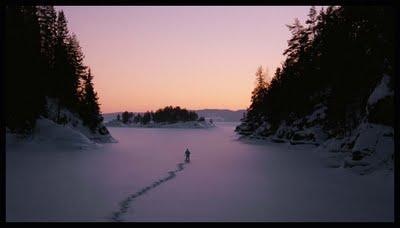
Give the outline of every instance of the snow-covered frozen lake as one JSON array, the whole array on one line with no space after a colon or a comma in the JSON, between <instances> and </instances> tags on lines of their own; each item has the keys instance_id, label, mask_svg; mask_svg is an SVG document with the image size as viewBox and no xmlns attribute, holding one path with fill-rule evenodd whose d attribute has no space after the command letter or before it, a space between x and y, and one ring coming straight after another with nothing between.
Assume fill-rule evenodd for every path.
<instances>
[{"instance_id":1,"label":"snow-covered frozen lake","mask_svg":"<svg viewBox=\"0 0 400 228\"><path fill-rule=\"evenodd\" d=\"M113 213L120 211L119 218L125 221L394 221L394 181L393 172L383 170L362 176L342 168L326 168L317 153L313 151L314 146L296 146L262 143L247 143L237 140L234 131L235 123L219 123L215 129L162 129L140 128L108 128L118 143L101 145L94 149L70 149L62 147L36 144L16 145L6 145L6 221L112 221ZM187 147L192 151L191 163L177 167L184 159L184 151ZM125 209L119 204L131 195L131 200L125 201ZM154 187L144 188L155 183ZM141 190L143 194L134 194Z\"/></svg>"}]
</instances>

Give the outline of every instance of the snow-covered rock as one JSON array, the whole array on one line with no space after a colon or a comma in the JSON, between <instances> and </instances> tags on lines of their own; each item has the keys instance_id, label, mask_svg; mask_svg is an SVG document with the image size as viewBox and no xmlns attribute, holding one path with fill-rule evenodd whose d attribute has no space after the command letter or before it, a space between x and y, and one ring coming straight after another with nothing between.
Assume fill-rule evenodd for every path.
<instances>
[{"instance_id":1,"label":"snow-covered rock","mask_svg":"<svg viewBox=\"0 0 400 228\"><path fill-rule=\"evenodd\" d=\"M341 146L343 142L343 139L334 138L330 138L320 145L316 150L317 151L324 151L336 153L341 151Z\"/></svg>"},{"instance_id":2,"label":"snow-covered rock","mask_svg":"<svg viewBox=\"0 0 400 228\"><path fill-rule=\"evenodd\" d=\"M327 108L325 105L319 104L315 106L314 110L311 114L306 116L305 119L307 124L313 124L313 123L325 120L326 116L326 112Z\"/></svg>"},{"instance_id":3,"label":"snow-covered rock","mask_svg":"<svg viewBox=\"0 0 400 228\"><path fill-rule=\"evenodd\" d=\"M378 168L383 164L387 164L393 161L394 148L393 133L393 128L382 125L368 123L368 122L360 124L357 130L357 135L354 146L352 149L352 156L346 158L345 162L345 166L351 167L358 166L363 166L368 168L366 169L359 170L364 172L369 170Z\"/></svg>"},{"instance_id":4,"label":"snow-covered rock","mask_svg":"<svg viewBox=\"0 0 400 228\"><path fill-rule=\"evenodd\" d=\"M254 128L252 124L244 122L238 126L237 125L236 132L237 132L245 137L256 139L269 139L274 142L283 143L289 142L292 144L309 144L318 145L322 143L326 140L328 136L324 131L322 125L326 118L326 113L327 107L320 103L315 106L312 112L308 115L302 118L298 118L292 117L293 121L289 122L283 121L278 128L274 131L271 125L266 121L260 124L255 124L257 127Z\"/></svg>"},{"instance_id":5,"label":"snow-covered rock","mask_svg":"<svg viewBox=\"0 0 400 228\"><path fill-rule=\"evenodd\" d=\"M324 142L327 138L327 135L319 124L302 130L294 132L293 136L291 138L291 144L310 144L319 145Z\"/></svg>"},{"instance_id":6,"label":"snow-covered rock","mask_svg":"<svg viewBox=\"0 0 400 228\"><path fill-rule=\"evenodd\" d=\"M289 142L292 144L311 144L318 145L327 139L327 135L324 131L322 127L323 122L326 117L326 106L322 105L318 105L312 113L302 118L297 119L290 124L285 121L281 124L272 137L272 141L277 142Z\"/></svg>"},{"instance_id":7,"label":"snow-covered rock","mask_svg":"<svg viewBox=\"0 0 400 228\"><path fill-rule=\"evenodd\" d=\"M250 123L246 122L243 122L235 128L235 132L236 132L241 135L246 136L248 136L252 134L253 132L253 128Z\"/></svg>"},{"instance_id":8,"label":"snow-covered rock","mask_svg":"<svg viewBox=\"0 0 400 228\"><path fill-rule=\"evenodd\" d=\"M380 100L388 96L393 96L394 92L391 90L389 86L390 78L388 75L384 75L382 78L382 80L380 82L371 94L368 99L367 105L367 109L368 111L368 107L372 106L378 102Z\"/></svg>"},{"instance_id":9,"label":"snow-covered rock","mask_svg":"<svg viewBox=\"0 0 400 228\"><path fill-rule=\"evenodd\" d=\"M327 140L317 148L316 147L315 152L319 153L323 159L323 162L330 167L339 167L348 168L360 174L365 174L374 170L384 167L392 170L393 162L394 147L393 134L393 128L387 126L376 124L372 124L366 121L364 121L354 130L352 135L340 138L332 138Z\"/></svg>"},{"instance_id":10,"label":"snow-covered rock","mask_svg":"<svg viewBox=\"0 0 400 228\"><path fill-rule=\"evenodd\" d=\"M253 134L253 135L258 136L268 136L272 134L271 129L271 124L270 124L266 121L262 123L260 127L257 128Z\"/></svg>"},{"instance_id":11,"label":"snow-covered rock","mask_svg":"<svg viewBox=\"0 0 400 228\"><path fill-rule=\"evenodd\" d=\"M392 126L394 122L394 91L389 87L390 82L390 78L388 75L384 75L381 80L373 91L370 95L366 107L366 115L370 123L383 124L388 126Z\"/></svg>"},{"instance_id":12,"label":"snow-covered rock","mask_svg":"<svg viewBox=\"0 0 400 228\"><path fill-rule=\"evenodd\" d=\"M292 127L287 125L286 122L283 122L276 131L274 135L273 135L271 139L272 141L280 143L281 142L287 142L292 136L294 132Z\"/></svg>"}]
</instances>

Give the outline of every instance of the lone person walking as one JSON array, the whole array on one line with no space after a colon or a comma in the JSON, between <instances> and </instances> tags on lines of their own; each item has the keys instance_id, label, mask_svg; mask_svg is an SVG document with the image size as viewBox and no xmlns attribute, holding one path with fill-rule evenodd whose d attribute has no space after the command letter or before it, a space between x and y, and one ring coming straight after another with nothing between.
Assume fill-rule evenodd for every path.
<instances>
[{"instance_id":1,"label":"lone person walking","mask_svg":"<svg viewBox=\"0 0 400 228\"><path fill-rule=\"evenodd\" d=\"M189 152L188 147L185 152L185 160L186 162L190 162L190 150Z\"/></svg>"}]
</instances>

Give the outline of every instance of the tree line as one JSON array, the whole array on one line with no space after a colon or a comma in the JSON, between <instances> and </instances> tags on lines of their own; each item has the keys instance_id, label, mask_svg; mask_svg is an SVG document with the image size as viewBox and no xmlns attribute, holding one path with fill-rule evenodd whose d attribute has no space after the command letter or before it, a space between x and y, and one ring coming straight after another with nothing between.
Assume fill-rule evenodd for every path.
<instances>
[{"instance_id":1,"label":"tree line","mask_svg":"<svg viewBox=\"0 0 400 228\"><path fill-rule=\"evenodd\" d=\"M286 58L281 66L277 68L271 81L267 82L263 75L261 66L256 73L257 83L252 93L251 104L247 110L247 115L241 120L253 130L257 129L264 121L270 123L274 132L284 120L289 123L310 113L317 104L327 105L327 120L323 127L335 135L342 135L355 127L366 114L365 109L369 96L384 74L389 75L391 79L391 85L393 90L395 58L395 13L393 8L388 6L330 6L317 12L316 7L311 7L304 25L296 18L293 24L287 26L292 35L288 43L288 47L283 53ZM392 98L387 100L384 106L385 112L380 118L370 119L370 121L391 125L393 124L394 104Z\"/></svg>"},{"instance_id":2,"label":"tree line","mask_svg":"<svg viewBox=\"0 0 400 228\"><path fill-rule=\"evenodd\" d=\"M133 112L124 111L121 115L117 114L117 120L126 123L134 123L147 124L151 121L158 123L166 122L171 123L193 121L202 121L206 120L202 117L199 118L196 112L185 109L178 106L174 107L170 106L166 106L165 108L159 109L155 112L151 111L148 111L142 114L139 113L135 115Z\"/></svg>"},{"instance_id":3,"label":"tree line","mask_svg":"<svg viewBox=\"0 0 400 228\"><path fill-rule=\"evenodd\" d=\"M56 11L53 6L43 6L13 5L6 5L5 16L5 75L6 87L5 91L6 105L6 125L12 132L23 133L31 133L39 116L48 117L46 98L53 98L57 103L57 117L55 121L60 123L66 120L60 114L60 109L65 108L80 116L84 124L94 132L102 121L98 100L98 96L94 89L93 76L90 69L83 63L84 57L76 35L69 31L66 18L63 11Z\"/></svg>"}]
</instances>

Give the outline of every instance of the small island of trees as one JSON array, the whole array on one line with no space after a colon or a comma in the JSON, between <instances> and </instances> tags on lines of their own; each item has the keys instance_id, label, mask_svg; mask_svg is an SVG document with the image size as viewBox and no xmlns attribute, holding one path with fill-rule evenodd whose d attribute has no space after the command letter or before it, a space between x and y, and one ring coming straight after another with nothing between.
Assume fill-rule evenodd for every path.
<instances>
[{"instance_id":1,"label":"small island of trees","mask_svg":"<svg viewBox=\"0 0 400 228\"><path fill-rule=\"evenodd\" d=\"M205 121L204 117L199 118L196 112L185 109L178 106L175 107L171 106L167 106L154 112L152 111L148 111L142 114L141 113L135 114L131 112L126 111L121 114L122 115L118 114L117 119L125 124L133 123L137 124L141 124L145 125L151 122L160 123L175 123L179 122L198 121Z\"/></svg>"}]
</instances>

